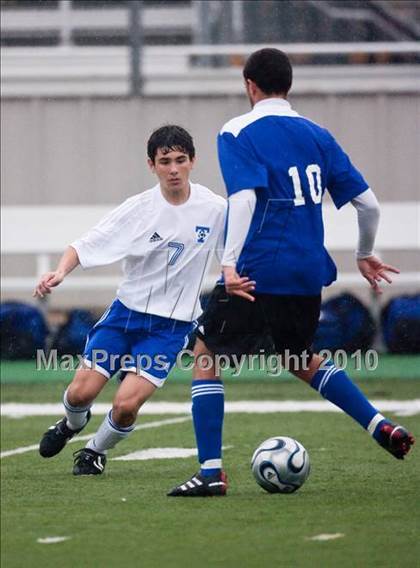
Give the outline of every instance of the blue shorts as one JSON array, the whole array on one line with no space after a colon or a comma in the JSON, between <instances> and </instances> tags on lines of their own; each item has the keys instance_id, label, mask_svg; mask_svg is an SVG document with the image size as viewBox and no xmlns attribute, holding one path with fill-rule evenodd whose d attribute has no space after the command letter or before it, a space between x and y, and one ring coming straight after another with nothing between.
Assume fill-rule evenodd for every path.
<instances>
[{"instance_id":1,"label":"blue shorts","mask_svg":"<svg viewBox=\"0 0 420 568\"><path fill-rule=\"evenodd\" d=\"M177 354L188 344L188 336L193 328L193 323L171 319L151 314L140 313L129 309L116 299L90 331L88 335L83 356L86 366L99 372L106 377L110 378L119 371L132 372L142 376L158 387L162 387L168 374L176 362Z\"/></svg>"}]
</instances>

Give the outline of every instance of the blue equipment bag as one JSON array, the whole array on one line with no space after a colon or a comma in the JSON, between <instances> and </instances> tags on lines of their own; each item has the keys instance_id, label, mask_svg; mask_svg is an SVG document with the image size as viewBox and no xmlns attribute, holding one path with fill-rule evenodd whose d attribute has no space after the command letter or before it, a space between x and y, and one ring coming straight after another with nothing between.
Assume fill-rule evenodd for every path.
<instances>
[{"instance_id":1,"label":"blue equipment bag","mask_svg":"<svg viewBox=\"0 0 420 568\"><path fill-rule=\"evenodd\" d=\"M315 352L325 349L332 351L342 349L350 353L359 349L366 350L370 348L373 342L375 334L375 325L372 317L368 309L357 298L350 294L344 293L327 301L322 304L319 325L316 333L313 347Z\"/></svg>"},{"instance_id":2,"label":"blue equipment bag","mask_svg":"<svg viewBox=\"0 0 420 568\"><path fill-rule=\"evenodd\" d=\"M420 353L420 294L408 295L393 298L383 309L381 317L382 321L382 327L385 343L389 352L405 354L412 353Z\"/></svg>"},{"instance_id":3,"label":"blue equipment bag","mask_svg":"<svg viewBox=\"0 0 420 568\"><path fill-rule=\"evenodd\" d=\"M59 355L75 355L83 353L87 335L95 323L95 319L90 311L79 309L70 311L68 320L58 331L53 341L52 349L57 349Z\"/></svg>"},{"instance_id":4,"label":"blue equipment bag","mask_svg":"<svg viewBox=\"0 0 420 568\"><path fill-rule=\"evenodd\" d=\"M34 306L18 302L5 302L0 305L0 333L1 359L31 359L36 357L36 350L41 349L45 350L45 344L47 336L49 332L47 325L43 316L39 309Z\"/></svg>"}]
</instances>

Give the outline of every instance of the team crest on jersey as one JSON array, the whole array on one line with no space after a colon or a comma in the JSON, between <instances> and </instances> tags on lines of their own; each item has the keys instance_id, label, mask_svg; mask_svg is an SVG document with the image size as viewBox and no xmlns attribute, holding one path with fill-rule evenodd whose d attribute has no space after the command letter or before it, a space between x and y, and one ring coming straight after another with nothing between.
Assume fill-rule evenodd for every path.
<instances>
[{"instance_id":1,"label":"team crest on jersey","mask_svg":"<svg viewBox=\"0 0 420 568\"><path fill-rule=\"evenodd\" d=\"M204 243L210 231L209 227L200 226L196 226L195 231L196 229L197 238L197 242L200 243Z\"/></svg>"}]
</instances>

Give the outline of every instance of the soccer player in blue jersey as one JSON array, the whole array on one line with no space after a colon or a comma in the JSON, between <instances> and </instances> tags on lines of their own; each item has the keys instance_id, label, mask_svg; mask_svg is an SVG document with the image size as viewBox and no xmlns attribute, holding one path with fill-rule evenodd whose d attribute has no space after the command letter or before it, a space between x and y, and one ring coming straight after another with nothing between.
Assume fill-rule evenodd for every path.
<instances>
[{"instance_id":1,"label":"soccer player in blue jersey","mask_svg":"<svg viewBox=\"0 0 420 568\"><path fill-rule=\"evenodd\" d=\"M276 49L263 49L252 54L244 67L245 86L252 108L251 112L232 119L223 126L218 138L219 160L229 199L229 211L223 265L224 285L216 286L200 323L195 351L196 363L192 388L193 419L201 471L170 492L170 496L226 495L227 483L222 467L222 428L224 408L223 384L214 369L200 368L200 355L258 353L266 335L270 337L278 354L288 352L298 357L291 371L358 422L382 446L398 459L403 459L415 440L410 433L389 421L374 408L345 372L310 350L319 319L322 287L331 284L336 278L336 268L324 245L322 202L327 190L338 209L350 202L358 210L359 240L356 257L359 270L375 291L380 293L379 281L392 282L388 273L398 273L397 269L384 263L372 252L379 218L379 208L375 195L340 146L328 131L294 111L286 98L292 83L292 69L286 54Z\"/></svg>"},{"instance_id":2,"label":"soccer player in blue jersey","mask_svg":"<svg viewBox=\"0 0 420 568\"><path fill-rule=\"evenodd\" d=\"M176 125L169 125L156 130L148 141L148 164L160 181L155 187L129 198L86 234L68 246L55 271L42 276L33 294L42 297L62 282L65 277L80 264L84 268L109 264L123 259L123 279L117 291L116 299L88 334L84 355L84 368L78 369L63 398L65 416L44 434L39 449L41 456L49 458L59 453L68 441L85 427L91 416L90 408L94 400L112 376L121 370L125 375L117 391L110 411L94 436L83 449L76 452L73 473L77 475L101 474L104 470L107 451L132 432L139 409L157 388L162 387L179 351L184 347L195 320L201 311L199 300L201 286L215 250L222 245L226 208L225 200L205 187L189 181L195 155L193 141L188 132Z\"/></svg>"}]
</instances>

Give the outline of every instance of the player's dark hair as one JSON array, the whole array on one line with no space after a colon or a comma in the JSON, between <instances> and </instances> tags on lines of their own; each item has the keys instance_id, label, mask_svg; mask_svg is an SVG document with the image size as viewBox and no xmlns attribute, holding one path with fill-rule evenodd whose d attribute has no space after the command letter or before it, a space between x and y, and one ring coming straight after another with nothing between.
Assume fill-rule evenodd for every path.
<instances>
[{"instance_id":1,"label":"player's dark hair","mask_svg":"<svg viewBox=\"0 0 420 568\"><path fill-rule=\"evenodd\" d=\"M246 63L243 70L243 78L252 80L266 95L277 94L287 94L292 84L292 67L288 57L284 52L274 48L264 48L251 54Z\"/></svg>"},{"instance_id":2,"label":"player's dark hair","mask_svg":"<svg viewBox=\"0 0 420 568\"><path fill-rule=\"evenodd\" d=\"M154 131L150 137L147 144L147 155L154 164L158 148L165 154L171 151L178 151L187 153L191 161L195 156L195 150L192 137L184 128L176 125L165 125Z\"/></svg>"}]
</instances>

